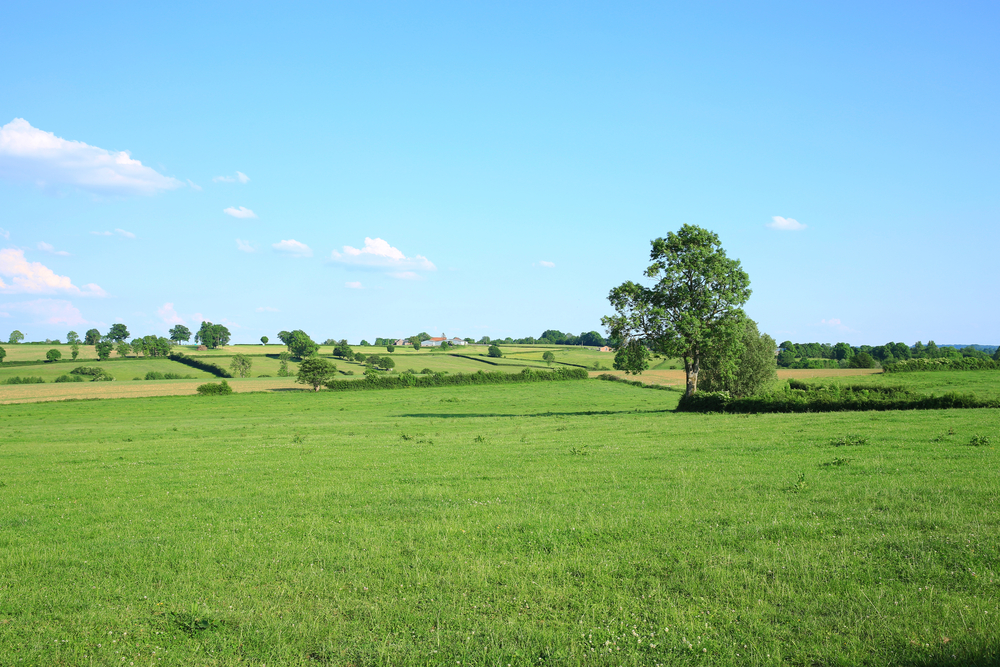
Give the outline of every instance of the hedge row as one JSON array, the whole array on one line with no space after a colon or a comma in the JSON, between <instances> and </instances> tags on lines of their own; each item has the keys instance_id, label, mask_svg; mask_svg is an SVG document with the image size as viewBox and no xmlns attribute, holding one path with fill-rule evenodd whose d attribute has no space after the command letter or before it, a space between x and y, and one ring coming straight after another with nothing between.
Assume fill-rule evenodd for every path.
<instances>
[{"instance_id":1,"label":"hedge row","mask_svg":"<svg viewBox=\"0 0 1000 667\"><path fill-rule=\"evenodd\" d=\"M783 413L947 409L957 408L1000 408L1000 399L981 399L972 394L949 393L941 396L923 395L902 387L878 387L866 385L811 385L793 381L783 390L764 395L733 399L728 392L698 392L690 396L684 395L680 401L676 411L685 412L765 413Z\"/></svg>"},{"instance_id":2,"label":"hedge row","mask_svg":"<svg viewBox=\"0 0 1000 667\"><path fill-rule=\"evenodd\" d=\"M650 384L644 383L640 381L630 380L626 378L606 373L596 377L601 380L626 384L632 386L649 389L669 391L678 391L678 389L674 387L666 385Z\"/></svg>"},{"instance_id":3,"label":"hedge row","mask_svg":"<svg viewBox=\"0 0 1000 667\"><path fill-rule=\"evenodd\" d=\"M1000 361L989 359L982 359L971 357L961 358L920 358L885 364L882 370L887 373L900 372L929 371L987 370L1000 370Z\"/></svg>"},{"instance_id":4,"label":"hedge row","mask_svg":"<svg viewBox=\"0 0 1000 667\"><path fill-rule=\"evenodd\" d=\"M227 371L216 364L199 360L180 353L176 354L171 353L169 359L212 374L217 377L226 378L234 377Z\"/></svg>"},{"instance_id":5,"label":"hedge row","mask_svg":"<svg viewBox=\"0 0 1000 667\"><path fill-rule=\"evenodd\" d=\"M363 379L352 381L331 380L326 385L330 391L357 391L381 389L397 389L415 387L435 387L461 385L489 385L547 381L582 380L589 378L587 372L582 369L559 369L551 371L537 371L527 368L516 374L480 371L469 374L447 374L438 373L426 376L418 376L408 373L396 375L383 375L367 376Z\"/></svg>"}]
</instances>

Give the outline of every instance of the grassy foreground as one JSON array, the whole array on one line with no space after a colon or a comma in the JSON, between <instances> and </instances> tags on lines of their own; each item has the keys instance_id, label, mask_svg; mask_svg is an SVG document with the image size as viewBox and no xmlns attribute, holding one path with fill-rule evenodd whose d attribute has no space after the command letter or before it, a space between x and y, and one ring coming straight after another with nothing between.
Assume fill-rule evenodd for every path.
<instances>
[{"instance_id":1,"label":"grassy foreground","mask_svg":"<svg viewBox=\"0 0 1000 667\"><path fill-rule=\"evenodd\" d=\"M302 392L0 406L0 664L31 665L709 664L880 665L996 664L1000 642L1000 478L996 469L1000 412L993 410L743 416L674 414L678 394L596 381L335 394ZM993 445L969 446L973 435L992 437Z\"/></svg>"}]
</instances>

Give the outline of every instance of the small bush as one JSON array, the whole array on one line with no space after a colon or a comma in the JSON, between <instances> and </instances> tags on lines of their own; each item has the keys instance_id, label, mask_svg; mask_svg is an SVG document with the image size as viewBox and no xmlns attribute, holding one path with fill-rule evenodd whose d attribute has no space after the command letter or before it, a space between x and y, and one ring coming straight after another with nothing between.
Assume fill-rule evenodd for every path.
<instances>
[{"instance_id":1,"label":"small bush","mask_svg":"<svg viewBox=\"0 0 1000 667\"><path fill-rule=\"evenodd\" d=\"M977 434L972 436L969 443L970 446L989 446L992 442L991 438L987 436Z\"/></svg>"},{"instance_id":2,"label":"small bush","mask_svg":"<svg viewBox=\"0 0 1000 667\"><path fill-rule=\"evenodd\" d=\"M234 393L230 385L224 380L220 383L208 383L198 386L196 390L201 395L226 395Z\"/></svg>"},{"instance_id":3,"label":"small bush","mask_svg":"<svg viewBox=\"0 0 1000 667\"><path fill-rule=\"evenodd\" d=\"M76 376L64 374L58 377L54 381L55 383L72 382L84 382L83 378L77 374Z\"/></svg>"},{"instance_id":4,"label":"small bush","mask_svg":"<svg viewBox=\"0 0 1000 667\"><path fill-rule=\"evenodd\" d=\"M160 380L164 379L164 375L162 372L154 371L148 371L145 376L144 380Z\"/></svg>"},{"instance_id":5,"label":"small bush","mask_svg":"<svg viewBox=\"0 0 1000 667\"><path fill-rule=\"evenodd\" d=\"M93 376L102 374L105 371L101 368L97 367L79 366L70 371L71 374L78 375L84 375Z\"/></svg>"},{"instance_id":6,"label":"small bush","mask_svg":"<svg viewBox=\"0 0 1000 667\"><path fill-rule=\"evenodd\" d=\"M98 374L93 376L91 380L92 382L107 381L114 381L116 378L106 371L107 370L100 369L101 372Z\"/></svg>"}]
</instances>

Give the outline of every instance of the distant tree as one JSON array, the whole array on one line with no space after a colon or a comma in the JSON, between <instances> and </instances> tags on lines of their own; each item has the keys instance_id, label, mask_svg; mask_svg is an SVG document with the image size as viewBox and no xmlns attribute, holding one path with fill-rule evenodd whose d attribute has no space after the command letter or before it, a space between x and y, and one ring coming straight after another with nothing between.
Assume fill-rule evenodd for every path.
<instances>
[{"instance_id":1,"label":"distant tree","mask_svg":"<svg viewBox=\"0 0 1000 667\"><path fill-rule=\"evenodd\" d=\"M875 367L875 361L872 356L865 352L859 352L850 359L849 364L849 368L862 368L869 369Z\"/></svg>"},{"instance_id":2,"label":"distant tree","mask_svg":"<svg viewBox=\"0 0 1000 667\"><path fill-rule=\"evenodd\" d=\"M381 355L371 354L364 359L364 363L369 366L381 366Z\"/></svg>"},{"instance_id":3,"label":"distant tree","mask_svg":"<svg viewBox=\"0 0 1000 667\"><path fill-rule=\"evenodd\" d=\"M200 343L210 348L214 349L228 344L230 340L231 335L228 329L224 325L203 321L199 330L195 335L195 342Z\"/></svg>"},{"instance_id":4,"label":"distant tree","mask_svg":"<svg viewBox=\"0 0 1000 667\"><path fill-rule=\"evenodd\" d=\"M100 332L96 329L91 329L86 332L84 341L86 345L96 345L100 341L102 337Z\"/></svg>"},{"instance_id":5,"label":"distant tree","mask_svg":"<svg viewBox=\"0 0 1000 667\"><path fill-rule=\"evenodd\" d=\"M301 362L299 366L296 382L311 385L315 391L332 379L336 371L336 366L326 359L318 358L308 358Z\"/></svg>"},{"instance_id":6,"label":"distant tree","mask_svg":"<svg viewBox=\"0 0 1000 667\"><path fill-rule=\"evenodd\" d=\"M121 323L117 323L112 325L106 337L107 339L117 343L125 340L130 335L126 326Z\"/></svg>"},{"instance_id":7,"label":"distant tree","mask_svg":"<svg viewBox=\"0 0 1000 667\"><path fill-rule=\"evenodd\" d=\"M777 358L777 364L782 367L790 367L796 360L794 352L789 349L785 349L780 352Z\"/></svg>"},{"instance_id":8,"label":"distant tree","mask_svg":"<svg viewBox=\"0 0 1000 667\"><path fill-rule=\"evenodd\" d=\"M779 344L779 348L783 350L792 350L794 346L794 344L790 341L787 340Z\"/></svg>"},{"instance_id":9,"label":"distant tree","mask_svg":"<svg viewBox=\"0 0 1000 667\"><path fill-rule=\"evenodd\" d=\"M260 338L262 345L267 345L269 338L265 335Z\"/></svg>"},{"instance_id":10,"label":"distant tree","mask_svg":"<svg viewBox=\"0 0 1000 667\"><path fill-rule=\"evenodd\" d=\"M67 344L78 344L81 342L78 333L74 331L70 331L67 335Z\"/></svg>"},{"instance_id":11,"label":"distant tree","mask_svg":"<svg viewBox=\"0 0 1000 667\"><path fill-rule=\"evenodd\" d=\"M566 336L567 335L558 330L547 330L541 334L540 338L546 339L554 344L564 344Z\"/></svg>"},{"instance_id":12,"label":"distant tree","mask_svg":"<svg viewBox=\"0 0 1000 667\"><path fill-rule=\"evenodd\" d=\"M123 341L118 343L115 347L118 357L125 358L131 350L131 346Z\"/></svg>"},{"instance_id":13,"label":"distant tree","mask_svg":"<svg viewBox=\"0 0 1000 667\"><path fill-rule=\"evenodd\" d=\"M231 361L230 368L239 378L247 378L250 374L252 366L252 358L243 354L235 354Z\"/></svg>"},{"instance_id":14,"label":"distant tree","mask_svg":"<svg viewBox=\"0 0 1000 667\"><path fill-rule=\"evenodd\" d=\"M421 342L426 340L430 340L432 337L426 332L421 332L416 336Z\"/></svg>"},{"instance_id":15,"label":"distant tree","mask_svg":"<svg viewBox=\"0 0 1000 667\"><path fill-rule=\"evenodd\" d=\"M143 337L143 344L146 357L165 357L169 355L170 351L171 341L165 338L150 335Z\"/></svg>"},{"instance_id":16,"label":"distant tree","mask_svg":"<svg viewBox=\"0 0 1000 667\"><path fill-rule=\"evenodd\" d=\"M478 342L478 344L483 344L487 345L491 342L491 338L488 336L483 336Z\"/></svg>"},{"instance_id":17,"label":"distant tree","mask_svg":"<svg viewBox=\"0 0 1000 667\"><path fill-rule=\"evenodd\" d=\"M99 359L103 361L108 359L114 347L112 342L108 340L104 340L99 342L94 346Z\"/></svg>"},{"instance_id":18,"label":"distant tree","mask_svg":"<svg viewBox=\"0 0 1000 667\"><path fill-rule=\"evenodd\" d=\"M24 334L18 330L14 330L9 337L8 344L19 344L24 338Z\"/></svg>"},{"instance_id":19,"label":"distant tree","mask_svg":"<svg viewBox=\"0 0 1000 667\"><path fill-rule=\"evenodd\" d=\"M475 342L473 338L469 337L467 337L463 339L465 343L472 344Z\"/></svg>"},{"instance_id":20,"label":"distant tree","mask_svg":"<svg viewBox=\"0 0 1000 667\"><path fill-rule=\"evenodd\" d=\"M145 343L143 338L135 338L131 343L131 350L135 353L137 357L141 354L145 354Z\"/></svg>"},{"instance_id":21,"label":"distant tree","mask_svg":"<svg viewBox=\"0 0 1000 667\"><path fill-rule=\"evenodd\" d=\"M364 354L359 352L354 354L354 358L353 360L358 363L365 363L367 359L367 355Z\"/></svg>"},{"instance_id":22,"label":"distant tree","mask_svg":"<svg viewBox=\"0 0 1000 667\"><path fill-rule=\"evenodd\" d=\"M341 341L333 350L333 355L337 357L349 360L353 359L355 355L352 349L345 341Z\"/></svg>"},{"instance_id":23,"label":"distant tree","mask_svg":"<svg viewBox=\"0 0 1000 667\"><path fill-rule=\"evenodd\" d=\"M419 351L421 348L421 342L418 338L414 337L410 339L409 340L414 350Z\"/></svg>"},{"instance_id":24,"label":"distant tree","mask_svg":"<svg viewBox=\"0 0 1000 667\"><path fill-rule=\"evenodd\" d=\"M997 349L994 353L992 357L993 360L1000 361L1000 347L999 345ZM1 357L0 357L1 360L3 358Z\"/></svg>"},{"instance_id":25,"label":"distant tree","mask_svg":"<svg viewBox=\"0 0 1000 667\"><path fill-rule=\"evenodd\" d=\"M179 324L169 330L169 339L176 344L180 344L182 342L186 342L190 340L192 333L187 326Z\"/></svg>"},{"instance_id":26,"label":"distant tree","mask_svg":"<svg viewBox=\"0 0 1000 667\"><path fill-rule=\"evenodd\" d=\"M386 346L387 352L391 354L392 353L393 353L395 349L395 345L394 345L391 344Z\"/></svg>"},{"instance_id":27,"label":"distant tree","mask_svg":"<svg viewBox=\"0 0 1000 667\"><path fill-rule=\"evenodd\" d=\"M832 358L839 360L848 360L853 354L853 349L846 343L840 342L833 346L832 353L833 354Z\"/></svg>"},{"instance_id":28,"label":"distant tree","mask_svg":"<svg viewBox=\"0 0 1000 667\"><path fill-rule=\"evenodd\" d=\"M591 332L582 333L578 339L578 344L583 346L600 347L605 344L604 338L596 331L589 331Z\"/></svg>"},{"instance_id":29,"label":"distant tree","mask_svg":"<svg viewBox=\"0 0 1000 667\"><path fill-rule=\"evenodd\" d=\"M303 359L313 355L318 351L319 346L302 330L295 330L290 332L285 342L291 355L296 358Z\"/></svg>"},{"instance_id":30,"label":"distant tree","mask_svg":"<svg viewBox=\"0 0 1000 667\"><path fill-rule=\"evenodd\" d=\"M555 354L551 351L545 351L542 356L543 361L550 365L555 361Z\"/></svg>"},{"instance_id":31,"label":"distant tree","mask_svg":"<svg viewBox=\"0 0 1000 667\"><path fill-rule=\"evenodd\" d=\"M79 343L73 343L71 346L71 356L73 360L76 360L79 355L80 351L80 347Z\"/></svg>"},{"instance_id":32,"label":"distant tree","mask_svg":"<svg viewBox=\"0 0 1000 667\"><path fill-rule=\"evenodd\" d=\"M729 338L710 352L703 361L701 383L705 391L728 391L732 396L741 397L756 395L764 391L777 379L775 353L777 345L769 335L760 333L755 322L745 317L741 326L735 329Z\"/></svg>"},{"instance_id":33,"label":"distant tree","mask_svg":"<svg viewBox=\"0 0 1000 667\"><path fill-rule=\"evenodd\" d=\"M492 358L499 358L503 356L500 348L496 345L490 345L487 352L488 356Z\"/></svg>"},{"instance_id":34,"label":"distant tree","mask_svg":"<svg viewBox=\"0 0 1000 667\"><path fill-rule=\"evenodd\" d=\"M0 363L2 363L6 355L6 350L2 347L0 347Z\"/></svg>"},{"instance_id":35,"label":"distant tree","mask_svg":"<svg viewBox=\"0 0 1000 667\"><path fill-rule=\"evenodd\" d=\"M51 362L55 362L61 359L62 355L58 349L51 349L46 352L46 357L47 361Z\"/></svg>"},{"instance_id":36,"label":"distant tree","mask_svg":"<svg viewBox=\"0 0 1000 667\"><path fill-rule=\"evenodd\" d=\"M277 373L278 377L287 377L289 374L288 368L288 364L291 354L287 351L282 351L279 355L279 369Z\"/></svg>"},{"instance_id":37,"label":"distant tree","mask_svg":"<svg viewBox=\"0 0 1000 667\"><path fill-rule=\"evenodd\" d=\"M441 351L445 351L448 350L451 346L451 344L447 341L442 341L439 347L437 348Z\"/></svg>"},{"instance_id":38,"label":"distant tree","mask_svg":"<svg viewBox=\"0 0 1000 667\"><path fill-rule=\"evenodd\" d=\"M385 356L386 357L381 357L378 365L382 368L386 370L390 370L396 367L395 361L391 357Z\"/></svg>"},{"instance_id":39,"label":"distant tree","mask_svg":"<svg viewBox=\"0 0 1000 667\"><path fill-rule=\"evenodd\" d=\"M648 369L649 365L650 353L643 341L633 339L619 346L616 352L612 367L617 370L623 370L628 374L638 374Z\"/></svg>"},{"instance_id":40,"label":"distant tree","mask_svg":"<svg viewBox=\"0 0 1000 667\"><path fill-rule=\"evenodd\" d=\"M370 345L367 340L362 339L360 342L360 346L368 347Z\"/></svg>"}]
</instances>

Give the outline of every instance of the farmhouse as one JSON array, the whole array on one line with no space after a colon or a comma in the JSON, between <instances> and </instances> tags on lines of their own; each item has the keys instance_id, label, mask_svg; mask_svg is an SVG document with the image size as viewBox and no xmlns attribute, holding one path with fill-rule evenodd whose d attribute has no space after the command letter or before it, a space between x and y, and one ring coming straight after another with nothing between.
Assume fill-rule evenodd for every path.
<instances>
[{"instance_id":1,"label":"farmhouse","mask_svg":"<svg viewBox=\"0 0 1000 667\"><path fill-rule=\"evenodd\" d=\"M421 347L427 347L440 346L444 341L452 345L467 345L466 341L457 337L449 339L446 337L435 337L421 342Z\"/></svg>"}]
</instances>

